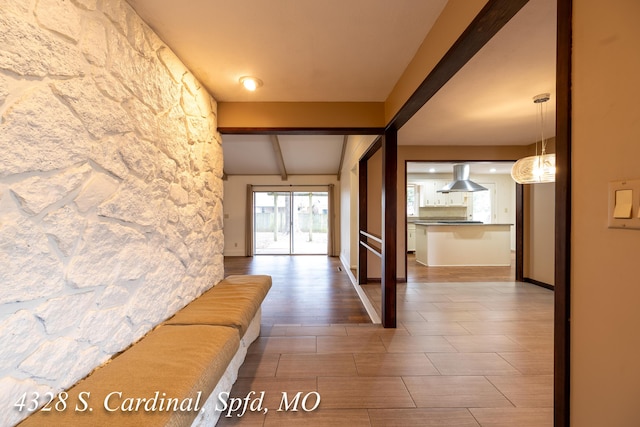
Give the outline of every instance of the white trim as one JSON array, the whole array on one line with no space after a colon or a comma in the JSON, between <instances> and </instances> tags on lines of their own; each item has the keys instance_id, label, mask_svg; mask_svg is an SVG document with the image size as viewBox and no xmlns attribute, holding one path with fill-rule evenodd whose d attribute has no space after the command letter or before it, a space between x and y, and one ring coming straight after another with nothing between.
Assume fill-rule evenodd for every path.
<instances>
[{"instance_id":1,"label":"white trim","mask_svg":"<svg viewBox=\"0 0 640 427\"><path fill-rule=\"evenodd\" d=\"M223 252L223 256L238 257L243 257L245 256L245 252L244 251L242 248L234 248L231 250Z\"/></svg>"},{"instance_id":2,"label":"white trim","mask_svg":"<svg viewBox=\"0 0 640 427\"><path fill-rule=\"evenodd\" d=\"M382 324L381 319L378 315L375 309L362 289L358 284L356 277L352 273L349 267L349 263L344 260L341 253L340 260L347 273L350 280L354 288L365 308L373 324Z\"/></svg>"}]
</instances>

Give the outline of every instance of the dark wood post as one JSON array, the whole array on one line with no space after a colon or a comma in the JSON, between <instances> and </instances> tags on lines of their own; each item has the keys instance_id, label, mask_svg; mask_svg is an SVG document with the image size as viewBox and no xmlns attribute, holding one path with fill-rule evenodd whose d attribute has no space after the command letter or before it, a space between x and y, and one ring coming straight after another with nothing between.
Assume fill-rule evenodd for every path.
<instances>
[{"instance_id":1,"label":"dark wood post","mask_svg":"<svg viewBox=\"0 0 640 427\"><path fill-rule=\"evenodd\" d=\"M516 240L515 276L515 280L520 282L524 281L524 202L524 186L521 184L516 184L516 222L515 226Z\"/></svg>"},{"instance_id":2,"label":"dark wood post","mask_svg":"<svg viewBox=\"0 0 640 427\"><path fill-rule=\"evenodd\" d=\"M367 271L368 265L367 261L368 253L368 249L359 243L364 239L360 231L367 231L367 218L368 214L367 205L367 200L368 168L367 163L368 159L364 158L359 161L358 176L359 183L358 200L358 234L357 238L358 244L358 284L362 285L367 283Z\"/></svg>"},{"instance_id":3,"label":"dark wood post","mask_svg":"<svg viewBox=\"0 0 640 427\"><path fill-rule=\"evenodd\" d=\"M571 89L572 25L572 0L557 0L556 87L556 163L557 169L555 187L555 276L554 369L554 426L559 427L570 427L570 363L571 275L571 138L571 103L572 93Z\"/></svg>"},{"instance_id":4,"label":"dark wood post","mask_svg":"<svg viewBox=\"0 0 640 427\"><path fill-rule=\"evenodd\" d=\"M396 286L397 264L397 131L394 127L385 131L382 143L382 164L383 168L382 203L382 219L383 223L382 232L383 245L382 250L382 278L381 282L382 300L382 323L385 328L396 328Z\"/></svg>"}]
</instances>

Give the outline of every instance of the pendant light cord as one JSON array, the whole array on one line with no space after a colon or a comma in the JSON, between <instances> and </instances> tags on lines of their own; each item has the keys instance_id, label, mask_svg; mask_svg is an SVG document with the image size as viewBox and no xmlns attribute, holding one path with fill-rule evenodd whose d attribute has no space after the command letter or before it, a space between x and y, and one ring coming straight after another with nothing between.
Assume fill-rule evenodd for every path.
<instances>
[{"instance_id":1,"label":"pendant light cord","mask_svg":"<svg viewBox=\"0 0 640 427\"><path fill-rule=\"evenodd\" d=\"M545 114L544 107L549 99L549 94L542 94L534 97L534 102L538 105L539 109L540 121L541 143L541 151L540 155L543 156L546 154L546 142L544 136L544 118ZM536 144L536 155L538 155L537 142Z\"/></svg>"},{"instance_id":2,"label":"pendant light cord","mask_svg":"<svg viewBox=\"0 0 640 427\"><path fill-rule=\"evenodd\" d=\"M544 107L545 103L540 103L540 114L541 134L541 155L544 156L546 151L546 142L544 136Z\"/></svg>"}]
</instances>

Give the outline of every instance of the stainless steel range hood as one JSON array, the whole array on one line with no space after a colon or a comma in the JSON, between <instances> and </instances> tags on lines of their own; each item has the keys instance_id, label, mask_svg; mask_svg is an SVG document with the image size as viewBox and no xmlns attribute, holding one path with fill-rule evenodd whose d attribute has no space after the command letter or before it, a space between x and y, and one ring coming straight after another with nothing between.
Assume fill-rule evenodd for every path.
<instances>
[{"instance_id":1,"label":"stainless steel range hood","mask_svg":"<svg viewBox=\"0 0 640 427\"><path fill-rule=\"evenodd\" d=\"M436 191L442 193L455 192L465 192L486 191L488 189L474 182L469 179L469 164L453 164L453 181L444 186L442 189Z\"/></svg>"}]
</instances>

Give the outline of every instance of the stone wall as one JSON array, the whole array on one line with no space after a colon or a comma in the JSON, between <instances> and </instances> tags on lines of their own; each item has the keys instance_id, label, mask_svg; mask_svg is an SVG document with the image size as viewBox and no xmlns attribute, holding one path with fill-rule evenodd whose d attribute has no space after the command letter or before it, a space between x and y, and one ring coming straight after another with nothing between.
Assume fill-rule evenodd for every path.
<instances>
[{"instance_id":1,"label":"stone wall","mask_svg":"<svg viewBox=\"0 0 640 427\"><path fill-rule=\"evenodd\" d=\"M0 0L0 425L13 425L28 414L26 409L21 412L12 406L27 392L27 405L35 393L56 392L68 387L139 338L223 277L222 195L222 146L216 128L216 104L179 60L122 0Z\"/></svg>"}]
</instances>

